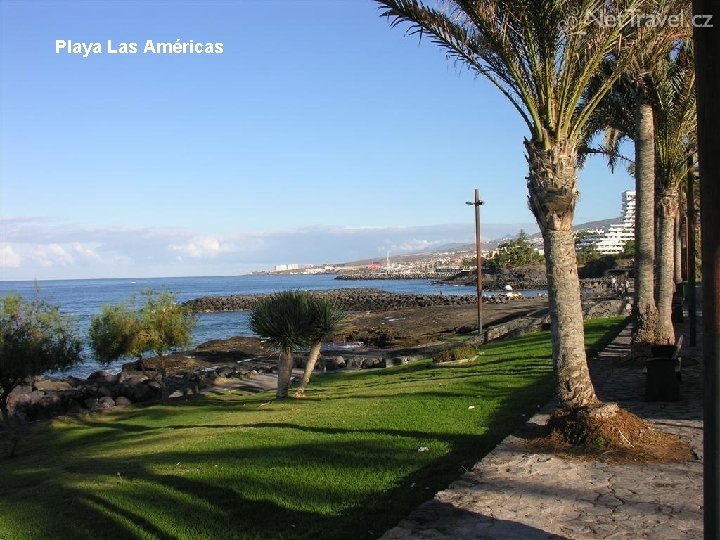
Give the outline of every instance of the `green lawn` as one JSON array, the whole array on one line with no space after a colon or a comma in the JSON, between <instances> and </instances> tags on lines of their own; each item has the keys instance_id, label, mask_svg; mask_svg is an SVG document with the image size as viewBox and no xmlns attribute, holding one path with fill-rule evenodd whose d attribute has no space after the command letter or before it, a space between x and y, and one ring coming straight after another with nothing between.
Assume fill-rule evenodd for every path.
<instances>
[{"instance_id":1,"label":"green lawn","mask_svg":"<svg viewBox=\"0 0 720 540\"><path fill-rule=\"evenodd\" d=\"M275 402L271 393L250 395L235 393L120 411L79 420L59 421L32 429L18 446L19 458L0 460L0 539L60 538L87 539L134 538L160 539L239 538L375 538L470 467L551 398L552 374L548 332L541 332L487 345L474 362L455 367L438 368L425 361L384 370L327 374L312 381L307 399ZM588 348L621 330L624 318L591 321L586 326Z\"/></svg>"}]
</instances>

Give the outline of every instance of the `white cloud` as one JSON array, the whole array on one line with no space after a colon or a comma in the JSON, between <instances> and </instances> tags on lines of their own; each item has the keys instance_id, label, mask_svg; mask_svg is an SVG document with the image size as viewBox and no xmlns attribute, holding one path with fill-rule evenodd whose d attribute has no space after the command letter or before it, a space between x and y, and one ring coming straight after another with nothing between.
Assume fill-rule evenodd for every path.
<instances>
[{"instance_id":1,"label":"white cloud","mask_svg":"<svg viewBox=\"0 0 720 540\"><path fill-rule=\"evenodd\" d=\"M475 240L473 225L449 224L430 226L381 227L305 227L292 230L236 233L231 235L199 234L183 228L111 227L82 227L35 218L0 219L4 244L0 244L0 263L5 269L0 279L55 279L109 277L142 277L196 275L234 275L286 263L313 264L346 262L370 258L389 249L392 254L407 253L458 242L471 243ZM517 233L520 227L488 225L482 230L496 237Z\"/></svg>"},{"instance_id":2,"label":"white cloud","mask_svg":"<svg viewBox=\"0 0 720 540\"><path fill-rule=\"evenodd\" d=\"M83 260L90 261L98 262L103 259L90 247L79 242L73 242L71 246L73 253Z\"/></svg>"},{"instance_id":3,"label":"white cloud","mask_svg":"<svg viewBox=\"0 0 720 540\"><path fill-rule=\"evenodd\" d=\"M12 246L7 244L0 244L0 267L9 268L16 268L20 266L22 259L20 255L16 253Z\"/></svg>"},{"instance_id":4,"label":"white cloud","mask_svg":"<svg viewBox=\"0 0 720 540\"><path fill-rule=\"evenodd\" d=\"M223 245L218 238L210 236L201 236L199 237L195 237L180 245L175 244L170 246L171 249L191 258L211 257L215 257L223 251Z\"/></svg>"},{"instance_id":5,"label":"white cloud","mask_svg":"<svg viewBox=\"0 0 720 540\"><path fill-rule=\"evenodd\" d=\"M64 266L72 264L74 260L73 256L61 245L56 243L45 245L36 245L31 248L31 257L39 264L44 267L52 267L58 265Z\"/></svg>"},{"instance_id":6,"label":"white cloud","mask_svg":"<svg viewBox=\"0 0 720 540\"><path fill-rule=\"evenodd\" d=\"M451 238L443 240L433 240L413 238L398 244L394 244L390 243L385 247L380 248L381 251L389 251L395 253L407 253L429 249L429 248L452 242Z\"/></svg>"}]
</instances>

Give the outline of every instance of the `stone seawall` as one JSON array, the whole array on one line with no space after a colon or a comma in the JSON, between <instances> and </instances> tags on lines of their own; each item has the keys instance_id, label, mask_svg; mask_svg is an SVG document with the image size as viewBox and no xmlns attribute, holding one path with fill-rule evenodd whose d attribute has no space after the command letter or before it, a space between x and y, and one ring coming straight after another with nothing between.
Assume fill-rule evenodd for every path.
<instances>
[{"instance_id":1,"label":"stone seawall","mask_svg":"<svg viewBox=\"0 0 720 540\"><path fill-rule=\"evenodd\" d=\"M550 317L548 309L544 308L528 316L515 318L509 321L493 325L484 331L482 339L473 338L475 343L480 344L507 337L513 337L537 330L550 328ZM584 320L621 316L629 316L631 309L631 301L627 299L603 299L605 300L584 302L582 307Z\"/></svg>"},{"instance_id":2,"label":"stone seawall","mask_svg":"<svg viewBox=\"0 0 720 540\"><path fill-rule=\"evenodd\" d=\"M348 311L378 311L417 307L441 306L446 305L471 305L476 303L476 295L419 295L390 293L373 289L337 289L322 291L312 291L316 295L333 299L341 309ZM231 295L229 296L210 296L202 297L185 302L194 312L215 312L252 310L259 299L265 295ZM506 298L484 298L484 303L497 303L510 301Z\"/></svg>"}]
</instances>

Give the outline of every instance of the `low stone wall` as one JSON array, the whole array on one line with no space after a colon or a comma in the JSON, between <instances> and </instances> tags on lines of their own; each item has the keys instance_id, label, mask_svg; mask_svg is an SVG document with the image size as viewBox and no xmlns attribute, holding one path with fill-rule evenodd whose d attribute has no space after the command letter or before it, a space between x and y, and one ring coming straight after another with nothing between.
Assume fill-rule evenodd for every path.
<instances>
[{"instance_id":1,"label":"low stone wall","mask_svg":"<svg viewBox=\"0 0 720 540\"><path fill-rule=\"evenodd\" d=\"M528 317L521 317L490 327L483 332L483 337L480 344L507 337L512 337L550 326L550 316L547 309L543 309ZM583 304L583 315L585 320L629 315L631 310L631 301L626 299L603 299L605 300L589 301Z\"/></svg>"},{"instance_id":2,"label":"low stone wall","mask_svg":"<svg viewBox=\"0 0 720 540\"><path fill-rule=\"evenodd\" d=\"M178 373L165 377L165 384L163 388L163 376L155 370L136 371L134 362L125 365L120 373L111 373L107 371L97 371L85 379L70 377L59 379L45 379L41 377L34 378L31 384L16 387L9 395L8 410L14 421L21 424L36 420L47 419L68 414L79 415L122 407L135 403L151 402L161 400L164 392L169 399L198 394L202 390L214 385L218 379L247 378L261 372L275 371L272 368L250 364L238 367L222 366L211 369Z\"/></svg>"}]
</instances>

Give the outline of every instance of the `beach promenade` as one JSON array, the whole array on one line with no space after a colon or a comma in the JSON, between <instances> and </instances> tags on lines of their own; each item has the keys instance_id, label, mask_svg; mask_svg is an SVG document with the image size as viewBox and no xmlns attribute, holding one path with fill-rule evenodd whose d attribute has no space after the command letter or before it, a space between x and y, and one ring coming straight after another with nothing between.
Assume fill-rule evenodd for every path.
<instances>
[{"instance_id":1,"label":"beach promenade","mask_svg":"<svg viewBox=\"0 0 720 540\"><path fill-rule=\"evenodd\" d=\"M591 374L601 400L618 402L620 406L651 422L659 429L676 434L690 445L697 459L691 462L663 464L612 464L595 461L570 460L529 450L521 433L508 437L460 479L412 512L408 517L382 536L382 540L416 539L431 540L487 539L506 540L539 539L634 539L668 540L702 539L702 349L683 346L683 365L680 401L647 403L643 400L645 376L636 364L625 361L629 355L630 329L626 328L591 364ZM545 423L553 407L552 402L529 420L527 428ZM687 333L687 322L676 327L677 333Z\"/></svg>"}]
</instances>

